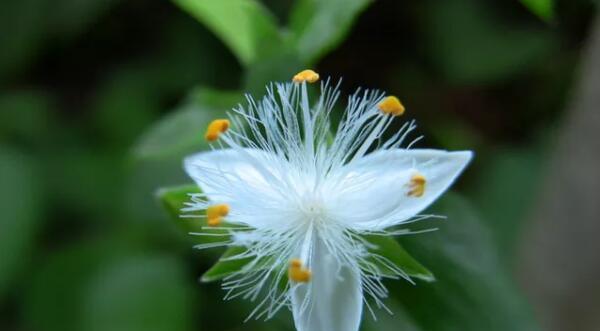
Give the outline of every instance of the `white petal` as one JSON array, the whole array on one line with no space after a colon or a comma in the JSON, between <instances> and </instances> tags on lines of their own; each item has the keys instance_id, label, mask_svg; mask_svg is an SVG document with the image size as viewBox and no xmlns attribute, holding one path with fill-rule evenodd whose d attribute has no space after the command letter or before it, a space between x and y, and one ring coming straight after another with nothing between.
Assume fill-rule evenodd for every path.
<instances>
[{"instance_id":1,"label":"white petal","mask_svg":"<svg viewBox=\"0 0 600 331\"><path fill-rule=\"evenodd\" d=\"M362 315L363 296L359 270L348 266L341 266L328 250L321 240L317 240L313 248L310 267L312 274L311 281L292 289L292 310L297 331L358 331Z\"/></svg>"},{"instance_id":2,"label":"white petal","mask_svg":"<svg viewBox=\"0 0 600 331\"><path fill-rule=\"evenodd\" d=\"M275 221L268 211L272 209L271 206L281 206L281 195L276 189L279 180L273 177L274 173L273 165L277 163L276 156L254 149L223 149L199 153L186 158L184 162L184 168L188 174L200 187L209 200L215 203L225 203L230 205L230 213L228 220L240 223L244 223L256 227L260 227L268 222Z\"/></svg>"},{"instance_id":3,"label":"white petal","mask_svg":"<svg viewBox=\"0 0 600 331\"><path fill-rule=\"evenodd\" d=\"M449 152L440 150L418 149L407 150L403 149L393 149L374 152L351 164L345 166L337 180L333 179L328 187L328 200L325 204L330 207L330 212L335 218L353 228L377 230L401 223L417 215L439 197L454 181L467 165L472 157L472 152L468 151ZM416 173L422 174L426 179L425 192L421 197L408 196L410 179Z\"/></svg>"},{"instance_id":4,"label":"white petal","mask_svg":"<svg viewBox=\"0 0 600 331\"><path fill-rule=\"evenodd\" d=\"M227 180L243 181L248 185L256 189L266 189L268 186L264 178L260 173L243 155L232 149L223 149L197 153L188 157L184 161L184 167L187 173L202 189L204 193L211 197L217 198L218 195L225 195L221 191L223 187L228 187ZM256 150L247 150L249 154L258 159L261 152Z\"/></svg>"}]
</instances>

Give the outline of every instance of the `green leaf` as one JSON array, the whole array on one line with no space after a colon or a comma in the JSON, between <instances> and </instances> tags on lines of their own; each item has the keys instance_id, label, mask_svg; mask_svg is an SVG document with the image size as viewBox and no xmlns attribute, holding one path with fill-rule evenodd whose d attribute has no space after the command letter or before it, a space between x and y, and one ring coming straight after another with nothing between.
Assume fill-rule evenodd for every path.
<instances>
[{"instance_id":1,"label":"green leaf","mask_svg":"<svg viewBox=\"0 0 600 331\"><path fill-rule=\"evenodd\" d=\"M266 57L254 63L246 72L244 78L244 90L255 96L261 96L265 94L265 87L269 82L276 81L288 81L299 71L305 67L299 59L296 54L288 52L289 53L281 53Z\"/></svg>"},{"instance_id":2,"label":"green leaf","mask_svg":"<svg viewBox=\"0 0 600 331\"><path fill-rule=\"evenodd\" d=\"M356 17L373 1L369 0L332 0L328 1L314 0L300 0L292 11L290 22L291 41L297 52L301 60L310 64L315 62L322 56L336 47L343 39L349 31Z\"/></svg>"},{"instance_id":3,"label":"green leaf","mask_svg":"<svg viewBox=\"0 0 600 331\"><path fill-rule=\"evenodd\" d=\"M249 0L223 0L215 1L193 0L174 0L179 6L208 27L230 48L243 65L250 64L262 56L281 48L281 37L275 19L270 12L257 1Z\"/></svg>"},{"instance_id":4,"label":"green leaf","mask_svg":"<svg viewBox=\"0 0 600 331\"><path fill-rule=\"evenodd\" d=\"M114 237L104 238L100 241L88 238L84 241L53 249L51 253L40 257L39 263L32 274L24 296L24 321L26 321L26 329L52 331L80 331L83 308L82 301L87 287L93 277L104 267L127 253L132 249L117 242ZM60 306L55 302L60 297Z\"/></svg>"},{"instance_id":5,"label":"green leaf","mask_svg":"<svg viewBox=\"0 0 600 331\"><path fill-rule=\"evenodd\" d=\"M191 201L190 194L202 192L197 185L184 185L180 186L160 189L155 193L157 198L170 217L177 226L187 233L192 232L200 232L203 226L207 226L206 220L203 218L181 218L182 213L181 209L184 208L186 203ZM198 237L204 242L208 242L219 237Z\"/></svg>"},{"instance_id":6,"label":"green leaf","mask_svg":"<svg viewBox=\"0 0 600 331\"><path fill-rule=\"evenodd\" d=\"M525 6L536 15L545 21L549 21L553 19L554 15L554 0L520 0L523 5Z\"/></svg>"},{"instance_id":7,"label":"green leaf","mask_svg":"<svg viewBox=\"0 0 600 331\"><path fill-rule=\"evenodd\" d=\"M524 331L539 330L534 321L529 307L513 282L510 275L501 262L491 234L472 207L465 199L448 192L434 207L433 213L447 216L447 220L437 223L440 230L422 235L403 237L403 244L414 254L416 259L427 264L436 276L437 282L414 285L403 282L395 282L389 286L397 287L391 291L398 294L394 297L403 304L404 309L423 330L434 331L456 330L471 331L503 331L507 330Z\"/></svg>"},{"instance_id":8,"label":"green leaf","mask_svg":"<svg viewBox=\"0 0 600 331\"><path fill-rule=\"evenodd\" d=\"M180 210L184 208L186 203L191 201L190 194L202 192L196 185L184 185L181 186L159 189L156 194L157 198L169 215L172 221L184 232L192 236L194 243L211 243L220 242L228 240L227 230L211 230L211 234L220 234L220 236L194 236L193 233L204 232L202 228L208 226L206 218L202 217L180 217L184 213ZM194 212L194 214L204 214L204 212ZM236 227L232 224L228 224L228 227Z\"/></svg>"},{"instance_id":9,"label":"green leaf","mask_svg":"<svg viewBox=\"0 0 600 331\"><path fill-rule=\"evenodd\" d=\"M214 265L206 272L202 275L201 280L203 282L211 282L219 280L240 270L246 265L254 259L250 258L227 260L223 260L223 259L243 253L247 250L243 247L229 247L221 257L218 262Z\"/></svg>"},{"instance_id":10,"label":"green leaf","mask_svg":"<svg viewBox=\"0 0 600 331\"><path fill-rule=\"evenodd\" d=\"M83 303L83 318L81 331L103 331L107 330L120 331L185 331L192 330L192 301L190 296L193 292L193 288L189 281L182 263L170 257L131 257L108 266L97 274L90 284Z\"/></svg>"},{"instance_id":11,"label":"green leaf","mask_svg":"<svg viewBox=\"0 0 600 331\"><path fill-rule=\"evenodd\" d=\"M400 243L396 241L393 237L387 236L368 235L364 237L368 242L377 247L369 249L371 253L383 258L392 263L399 268L410 277L420 279L429 282L435 281L434 275L409 254ZM389 276L396 276L396 273L379 260L375 258L371 257L371 261L377 266L384 275Z\"/></svg>"},{"instance_id":12,"label":"green leaf","mask_svg":"<svg viewBox=\"0 0 600 331\"><path fill-rule=\"evenodd\" d=\"M241 92L230 92L218 91L204 88L200 88L193 91L183 105L154 124L149 130L145 132L136 144L133 151L134 156L140 159L161 159L171 157L181 158L185 155L199 150L209 148L203 137L207 125L214 119L225 116L225 112L229 110L239 102L243 96Z\"/></svg>"},{"instance_id":13,"label":"green leaf","mask_svg":"<svg viewBox=\"0 0 600 331\"><path fill-rule=\"evenodd\" d=\"M505 80L525 71L538 64L540 60L551 54L557 45L555 37L548 31L526 26L513 26L509 29L504 28L508 23L503 21L502 17L496 15L486 2L474 0L449 0L429 4L421 11L426 15L423 21L425 33L423 39L429 51L431 60L436 64L441 72L450 83L462 85L490 84Z\"/></svg>"},{"instance_id":14,"label":"green leaf","mask_svg":"<svg viewBox=\"0 0 600 331\"><path fill-rule=\"evenodd\" d=\"M544 158L540 146L531 145L524 149L499 148L487 151L491 156L486 163L481 165L482 172L479 176L473 197L475 202L480 206L482 214L490 228L495 240L500 248L501 255L509 265L514 261L515 244L518 240L529 212L538 195Z\"/></svg>"},{"instance_id":15,"label":"green leaf","mask_svg":"<svg viewBox=\"0 0 600 331\"><path fill-rule=\"evenodd\" d=\"M41 180L34 160L21 153L0 145L0 210L3 214L0 218L0 294L9 289L12 282L29 262L41 215Z\"/></svg>"},{"instance_id":16,"label":"green leaf","mask_svg":"<svg viewBox=\"0 0 600 331\"><path fill-rule=\"evenodd\" d=\"M181 211L182 208L185 207L185 203L190 201L190 194L201 193L201 191L197 185L184 185L182 186L173 187L167 188L162 188L157 191L156 195L159 200L162 204L164 208L173 219L176 220L180 219Z\"/></svg>"},{"instance_id":17,"label":"green leaf","mask_svg":"<svg viewBox=\"0 0 600 331\"><path fill-rule=\"evenodd\" d=\"M419 327L416 323L397 301L392 298L385 299L385 306L394 314L390 314L386 312L378 314L377 319L369 318L364 318L361 330L366 331L426 331L426 330Z\"/></svg>"}]
</instances>

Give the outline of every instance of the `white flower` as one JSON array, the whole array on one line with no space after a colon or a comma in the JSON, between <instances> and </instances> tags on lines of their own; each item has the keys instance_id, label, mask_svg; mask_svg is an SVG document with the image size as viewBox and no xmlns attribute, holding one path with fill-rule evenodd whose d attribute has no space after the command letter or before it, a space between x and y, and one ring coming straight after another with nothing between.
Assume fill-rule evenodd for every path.
<instances>
[{"instance_id":1,"label":"white flower","mask_svg":"<svg viewBox=\"0 0 600 331\"><path fill-rule=\"evenodd\" d=\"M190 156L185 161L185 170L203 190L203 194L194 194L185 212L206 210L209 225L200 235L218 235L217 230L227 229L227 236L223 242L198 245L202 248L222 246L242 246L246 251L228 259L252 259L242 269L225 279L223 285L228 298L243 297L258 303L250 317L272 317L281 306L288 306L292 310L296 327L300 331L358 331L365 297L371 297L380 308L387 292L381 281L383 277L381 270L372 261L363 234L386 234L394 232L393 227L422 217L420 213L443 193L464 169L473 154L469 151L450 152L428 149L410 149L411 144L402 146L408 133L415 128L414 122L408 123L387 138L382 137L395 118L404 112L404 108L397 98L375 91L358 91L349 98L344 116L332 137L329 116L339 96L338 88L330 86L329 81L321 83L321 93L316 103L310 103L307 84L319 80L315 71L305 70L294 77L293 82L270 85L264 98L258 102L248 96L248 106L235 109L229 120L216 120L209 125L206 139L213 142L213 150ZM401 277L408 278L399 267L389 266Z\"/></svg>"}]
</instances>

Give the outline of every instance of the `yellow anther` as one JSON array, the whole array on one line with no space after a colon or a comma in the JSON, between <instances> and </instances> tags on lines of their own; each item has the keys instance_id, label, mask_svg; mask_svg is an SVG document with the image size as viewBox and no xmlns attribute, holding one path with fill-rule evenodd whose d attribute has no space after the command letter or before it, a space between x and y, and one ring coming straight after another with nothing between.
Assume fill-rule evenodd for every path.
<instances>
[{"instance_id":1,"label":"yellow anther","mask_svg":"<svg viewBox=\"0 0 600 331\"><path fill-rule=\"evenodd\" d=\"M221 225L222 219L221 217L216 217L214 218L209 218L207 221L207 223L208 225L213 227Z\"/></svg>"},{"instance_id":2,"label":"yellow anther","mask_svg":"<svg viewBox=\"0 0 600 331\"><path fill-rule=\"evenodd\" d=\"M378 105L379 110L383 113L387 115L399 116L403 114L405 112L405 108L397 97L393 96L389 96L385 98L384 98Z\"/></svg>"},{"instance_id":3,"label":"yellow anther","mask_svg":"<svg viewBox=\"0 0 600 331\"><path fill-rule=\"evenodd\" d=\"M228 215L229 211L229 206L226 204L219 204L208 207L206 211L207 219L207 224L210 226L217 226L221 224L222 220L222 218Z\"/></svg>"},{"instance_id":4,"label":"yellow anther","mask_svg":"<svg viewBox=\"0 0 600 331\"><path fill-rule=\"evenodd\" d=\"M292 80L296 83L300 83L304 82L313 83L319 80L319 74L312 70L308 69L300 72L295 75Z\"/></svg>"},{"instance_id":5,"label":"yellow anther","mask_svg":"<svg viewBox=\"0 0 600 331\"><path fill-rule=\"evenodd\" d=\"M288 276L292 281L304 283L310 281L311 277L311 271L303 267L300 259L292 259L289 266L288 271Z\"/></svg>"},{"instance_id":6,"label":"yellow anther","mask_svg":"<svg viewBox=\"0 0 600 331\"><path fill-rule=\"evenodd\" d=\"M220 134L226 132L230 125L230 124L229 120L225 119L216 119L218 120L213 120L208 126L205 136L206 140L211 142L217 140Z\"/></svg>"},{"instance_id":7,"label":"yellow anther","mask_svg":"<svg viewBox=\"0 0 600 331\"><path fill-rule=\"evenodd\" d=\"M422 175L418 173L412 176L410 180L409 186L409 190L407 194L409 196L417 197L421 197L425 193L426 179L423 175Z\"/></svg>"}]
</instances>

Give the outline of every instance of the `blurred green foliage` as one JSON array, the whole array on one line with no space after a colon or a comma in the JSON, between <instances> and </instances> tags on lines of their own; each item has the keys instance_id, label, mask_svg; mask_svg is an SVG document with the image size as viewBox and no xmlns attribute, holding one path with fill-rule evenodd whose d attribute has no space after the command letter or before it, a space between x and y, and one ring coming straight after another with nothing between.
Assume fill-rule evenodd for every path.
<instances>
[{"instance_id":1,"label":"blurred green foliage","mask_svg":"<svg viewBox=\"0 0 600 331\"><path fill-rule=\"evenodd\" d=\"M476 159L453 194L434 207L449 219L426 225L440 228L438 232L400 237L401 246L436 275L437 282L389 282L392 297L387 301L395 316L377 310L378 323L366 316L363 330L536 330L536 325L510 274L524 221L536 195L555 127L560 124L586 32L595 8L591 1L522 0L517 2L462 0L435 1L301 0L146 1L136 0L8 0L0 2L0 269L0 330L292 330L288 314L281 314L271 322L253 321L241 324L253 306L244 301L224 301L217 284L197 284L222 251L197 253L190 248L198 239L187 235L196 225L189 219L175 219L176 204L172 204L170 217L155 197L157 188L190 183L181 170L181 160L187 154L207 148L202 139L205 124L243 100L245 91L260 96L267 81L288 79L296 70L315 66L323 76L344 77L344 93L359 86L381 88L401 96L408 108L407 117L419 119L426 146L476 150Z\"/></svg>"},{"instance_id":2,"label":"blurred green foliage","mask_svg":"<svg viewBox=\"0 0 600 331\"><path fill-rule=\"evenodd\" d=\"M521 0L521 2L533 12L541 18L548 21L553 19L554 15L554 0Z\"/></svg>"}]
</instances>

